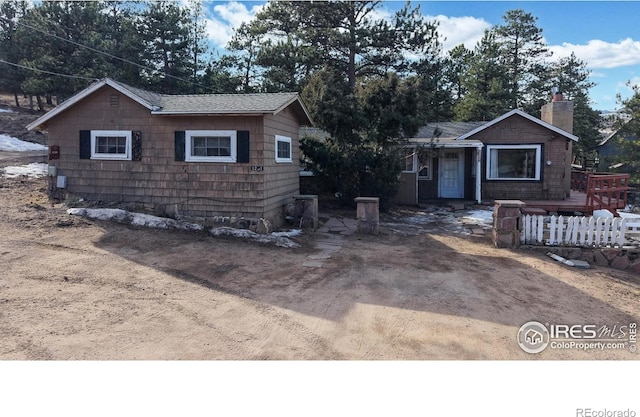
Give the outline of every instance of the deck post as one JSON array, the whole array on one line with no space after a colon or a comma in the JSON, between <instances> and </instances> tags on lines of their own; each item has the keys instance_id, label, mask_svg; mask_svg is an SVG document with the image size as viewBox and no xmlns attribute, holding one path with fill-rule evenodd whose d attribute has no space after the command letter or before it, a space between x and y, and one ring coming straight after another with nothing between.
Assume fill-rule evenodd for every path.
<instances>
[{"instance_id":1,"label":"deck post","mask_svg":"<svg viewBox=\"0 0 640 417\"><path fill-rule=\"evenodd\" d=\"M520 224L521 222L521 209L527 206L525 203L519 200L496 200L494 208L493 236L494 244L497 248L507 248L514 249L519 247L521 230Z\"/></svg>"}]
</instances>

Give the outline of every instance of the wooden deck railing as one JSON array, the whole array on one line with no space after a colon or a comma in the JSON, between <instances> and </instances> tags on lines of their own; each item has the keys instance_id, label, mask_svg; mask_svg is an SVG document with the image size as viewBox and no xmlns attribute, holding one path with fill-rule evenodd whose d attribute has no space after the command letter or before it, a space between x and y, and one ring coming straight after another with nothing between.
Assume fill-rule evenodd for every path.
<instances>
[{"instance_id":1,"label":"wooden deck railing","mask_svg":"<svg viewBox=\"0 0 640 417\"><path fill-rule=\"evenodd\" d=\"M621 174L595 173L579 171L572 171L571 186L572 190L586 193L586 205L590 211L604 209L608 210L616 216L618 216L617 209L624 208L627 203L627 194L629 186L630 174Z\"/></svg>"}]
</instances>

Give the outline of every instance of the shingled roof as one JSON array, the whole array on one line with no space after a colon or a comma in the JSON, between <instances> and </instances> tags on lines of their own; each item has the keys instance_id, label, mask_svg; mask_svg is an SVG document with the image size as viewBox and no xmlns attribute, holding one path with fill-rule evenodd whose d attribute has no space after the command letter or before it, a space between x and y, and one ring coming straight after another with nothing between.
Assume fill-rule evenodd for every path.
<instances>
[{"instance_id":1,"label":"shingled roof","mask_svg":"<svg viewBox=\"0 0 640 417\"><path fill-rule=\"evenodd\" d=\"M290 106L300 120L301 125L313 125L312 120L306 108L300 99L297 93L268 93L246 94L212 94L190 95L175 95L159 94L127 85L108 78L106 78L91 85L27 126L29 130L42 126L46 122L104 86L110 86L150 110L153 115L274 115Z\"/></svg>"},{"instance_id":2,"label":"shingled roof","mask_svg":"<svg viewBox=\"0 0 640 417\"><path fill-rule=\"evenodd\" d=\"M155 114L188 114L211 113L218 114L239 113L243 114L252 113L269 113L274 114L293 102L298 98L297 93L261 93L257 94L219 94L197 95L162 95L161 108L153 112Z\"/></svg>"},{"instance_id":3,"label":"shingled roof","mask_svg":"<svg viewBox=\"0 0 640 417\"><path fill-rule=\"evenodd\" d=\"M449 122L431 123L423 126L415 136L409 139L410 142L423 143L432 139L439 139L440 141L467 140L475 134L496 124L512 116L518 116L522 117L559 134L573 141L578 141L578 137L555 126L534 117L520 110L516 109L502 115L488 122Z\"/></svg>"},{"instance_id":4,"label":"shingled roof","mask_svg":"<svg viewBox=\"0 0 640 417\"><path fill-rule=\"evenodd\" d=\"M476 129L487 122L441 122L439 123L431 123L421 127L417 134L416 133L415 138L420 138L429 139L433 138L448 139L456 139L465 134Z\"/></svg>"}]
</instances>

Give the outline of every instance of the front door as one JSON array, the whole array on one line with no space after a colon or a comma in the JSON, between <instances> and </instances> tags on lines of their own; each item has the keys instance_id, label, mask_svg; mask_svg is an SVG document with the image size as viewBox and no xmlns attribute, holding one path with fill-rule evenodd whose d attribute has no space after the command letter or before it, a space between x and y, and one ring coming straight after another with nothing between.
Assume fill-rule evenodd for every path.
<instances>
[{"instance_id":1,"label":"front door","mask_svg":"<svg viewBox=\"0 0 640 417\"><path fill-rule=\"evenodd\" d=\"M449 150L445 149L439 161L439 196L442 198L464 198L464 155L463 150Z\"/></svg>"}]
</instances>

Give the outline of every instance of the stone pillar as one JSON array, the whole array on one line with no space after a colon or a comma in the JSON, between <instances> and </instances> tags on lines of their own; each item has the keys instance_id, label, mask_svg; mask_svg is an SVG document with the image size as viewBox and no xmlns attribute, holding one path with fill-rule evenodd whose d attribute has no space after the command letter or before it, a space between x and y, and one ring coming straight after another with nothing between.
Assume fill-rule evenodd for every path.
<instances>
[{"instance_id":1,"label":"stone pillar","mask_svg":"<svg viewBox=\"0 0 640 417\"><path fill-rule=\"evenodd\" d=\"M318 195L298 195L294 197L294 219L300 219L300 227L312 227L315 231L318 227Z\"/></svg>"},{"instance_id":2,"label":"stone pillar","mask_svg":"<svg viewBox=\"0 0 640 417\"><path fill-rule=\"evenodd\" d=\"M358 197L354 199L357 204L357 229L358 233L371 234L378 234L379 216L379 198L375 197Z\"/></svg>"},{"instance_id":3,"label":"stone pillar","mask_svg":"<svg viewBox=\"0 0 640 417\"><path fill-rule=\"evenodd\" d=\"M497 248L518 248L520 244L520 225L521 209L525 207L525 203L519 200L496 200L494 208L493 221L493 233L494 243Z\"/></svg>"}]
</instances>

